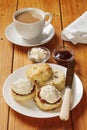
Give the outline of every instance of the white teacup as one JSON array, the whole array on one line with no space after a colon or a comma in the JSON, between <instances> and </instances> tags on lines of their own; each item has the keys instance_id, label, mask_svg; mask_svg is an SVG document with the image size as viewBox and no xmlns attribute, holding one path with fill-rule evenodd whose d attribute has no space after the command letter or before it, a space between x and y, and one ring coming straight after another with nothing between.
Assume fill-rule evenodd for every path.
<instances>
[{"instance_id":1,"label":"white teacup","mask_svg":"<svg viewBox=\"0 0 87 130\"><path fill-rule=\"evenodd\" d=\"M45 26L48 26L46 25L50 24L51 20L52 20L52 16L49 12L45 12L40 9L36 8L23 8L18 10L13 14L13 18L14 26L16 30L23 38L28 40L32 40L38 37L42 32ZM46 22L46 16L49 16L48 20Z\"/></svg>"}]
</instances>

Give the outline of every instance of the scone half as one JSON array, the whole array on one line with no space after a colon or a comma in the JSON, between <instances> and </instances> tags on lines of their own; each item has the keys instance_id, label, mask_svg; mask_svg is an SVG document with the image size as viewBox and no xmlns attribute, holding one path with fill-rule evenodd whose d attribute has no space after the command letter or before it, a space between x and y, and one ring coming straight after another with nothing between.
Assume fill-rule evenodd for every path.
<instances>
[{"instance_id":1,"label":"scone half","mask_svg":"<svg viewBox=\"0 0 87 130\"><path fill-rule=\"evenodd\" d=\"M57 89L61 91L62 90L65 88L65 76L63 71L62 70L53 68L53 75L46 83L45 81L45 85L52 85L56 87Z\"/></svg>"},{"instance_id":2,"label":"scone half","mask_svg":"<svg viewBox=\"0 0 87 130\"><path fill-rule=\"evenodd\" d=\"M13 98L17 101L24 101L28 100L32 98L34 98L36 92L36 88L35 84L32 83L28 80L24 81L23 79L20 79L16 81L17 82L12 83L11 88L11 94Z\"/></svg>"},{"instance_id":3,"label":"scone half","mask_svg":"<svg viewBox=\"0 0 87 130\"><path fill-rule=\"evenodd\" d=\"M41 89L37 90L36 94L35 99L34 99L36 104L41 110L48 111L53 110L60 107L62 103L62 97L61 95L55 103L50 103L43 99L41 99L40 94L40 90Z\"/></svg>"},{"instance_id":4,"label":"scone half","mask_svg":"<svg viewBox=\"0 0 87 130\"><path fill-rule=\"evenodd\" d=\"M11 91L12 97L17 101L24 101L34 98L35 94L35 90L32 92L31 93L22 95L20 94L15 93L12 89Z\"/></svg>"}]
</instances>

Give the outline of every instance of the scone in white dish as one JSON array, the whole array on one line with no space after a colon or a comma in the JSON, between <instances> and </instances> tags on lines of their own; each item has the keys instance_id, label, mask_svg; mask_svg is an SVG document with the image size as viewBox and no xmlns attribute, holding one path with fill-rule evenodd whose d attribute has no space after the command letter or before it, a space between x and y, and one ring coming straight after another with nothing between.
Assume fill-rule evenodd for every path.
<instances>
[{"instance_id":1,"label":"scone in white dish","mask_svg":"<svg viewBox=\"0 0 87 130\"><path fill-rule=\"evenodd\" d=\"M24 78L22 79L26 78L26 74L25 73L27 70L31 65L27 65L27 66L22 67L18 69L9 75L6 79L3 85L3 95L4 99L6 102L12 109L21 114L24 115L31 117L38 118L49 118L59 116L60 112L60 111L57 110L45 111L40 110L32 99L28 100L25 102L18 102L15 100L13 98L10 92L10 85L14 82L20 78ZM72 105L70 109L71 109L75 108L80 101L82 97L83 93L83 87L81 81L77 75L75 74L74 73L74 78L72 88L73 97L73 101ZM50 64L51 67L57 69L55 68L63 70L65 75L66 75L66 70L68 70L64 67L54 64Z\"/></svg>"}]
</instances>

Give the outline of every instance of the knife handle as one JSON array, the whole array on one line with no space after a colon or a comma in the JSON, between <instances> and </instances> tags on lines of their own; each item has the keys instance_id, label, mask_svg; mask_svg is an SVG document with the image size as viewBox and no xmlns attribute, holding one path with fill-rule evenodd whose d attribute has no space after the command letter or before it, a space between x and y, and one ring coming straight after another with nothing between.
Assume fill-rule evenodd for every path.
<instances>
[{"instance_id":1,"label":"knife handle","mask_svg":"<svg viewBox=\"0 0 87 130\"><path fill-rule=\"evenodd\" d=\"M60 119L63 120L68 120L69 118L69 114L71 102L71 93L72 89L68 87L65 89L64 97L61 109L60 114Z\"/></svg>"}]
</instances>

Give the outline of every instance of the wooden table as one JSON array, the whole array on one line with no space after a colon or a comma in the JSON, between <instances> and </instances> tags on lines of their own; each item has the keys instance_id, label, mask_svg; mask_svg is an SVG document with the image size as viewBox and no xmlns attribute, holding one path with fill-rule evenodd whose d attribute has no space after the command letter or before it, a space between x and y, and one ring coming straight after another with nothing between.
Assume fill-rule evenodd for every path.
<instances>
[{"instance_id":1,"label":"wooden table","mask_svg":"<svg viewBox=\"0 0 87 130\"><path fill-rule=\"evenodd\" d=\"M87 45L85 44L81 44L73 45L72 43L68 42L64 42L66 46L71 46L74 50L76 63L75 72L79 77L81 80L83 85L84 91L83 97L81 101L76 108L71 111L70 115L70 119L67 121L62 121L57 117L46 119L33 118L25 116L22 115L16 112L9 107L4 100L2 93L3 85L6 78L14 71L19 68L33 63L28 59L27 54L27 52L30 47L23 47L13 44L9 41L7 39L5 35L5 29L12 21L12 16L14 12L15 11L20 8L29 7L35 7L40 8L45 11L52 13L53 17L52 24L54 27L56 32L55 35L52 40L47 43L42 46L44 46L50 49L51 53L56 46L61 45L64 43L61 39L61 30L71 23L73 21L83 13L87 10L87 0L77 0L79 1L73 0L44 0L0 0L0 130L87 130ZM52 58L52 54L48 62L52 63L56 63L56 61Z\"/></svg>"}]
</instances>

